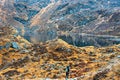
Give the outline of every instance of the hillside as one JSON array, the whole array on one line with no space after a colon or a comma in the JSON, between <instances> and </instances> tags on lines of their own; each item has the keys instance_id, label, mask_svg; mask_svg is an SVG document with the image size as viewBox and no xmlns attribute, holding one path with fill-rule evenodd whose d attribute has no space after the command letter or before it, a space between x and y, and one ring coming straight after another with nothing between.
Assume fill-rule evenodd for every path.
<instances>
[{"instance_id":1,"label":"hillside","mask_svg":"<svg viewBox=\"0 0 120 80\"><path fill-rule=\"evenodd\" d=\"M110 79L119 80L120 77L119 72L120 68L119 70L120 64L119 65L120 55L120 45L116 45L105 47L97 48L92 46L84 47L77 47L70 45L64 41L60 39L55 40L46 42L46 43L33 44L29 42L23 38L19 36L20 35L15 36L16 32L15 30L10 28L5 28L10 32L11 30L12 34L6 35L1 34L0 41L0 79L3 80L7 79L8 80L10 79L15 80L22 80L22 79L26 80L30 79L35 80L41 79L42 80L45 78L56 79L62 80L65 79L65 70L66 66L70 65L70 74L69 78L75 78L75 80L106 80ZM3 29L2 29L3 31L5 30ZM15 43L17 44L12 44Z\"/></svg>"},{"instance_id":2,"label":"hillside","mask_svg":"<svg viewBox=\"0 0 120 80\"><path fill-rule=\"evenodd\" d=\"M65 80L66 76L69 72L68 80L120 80L120 22L120 0L0 0L0 80Z\"/></svg>"}]
</instances>

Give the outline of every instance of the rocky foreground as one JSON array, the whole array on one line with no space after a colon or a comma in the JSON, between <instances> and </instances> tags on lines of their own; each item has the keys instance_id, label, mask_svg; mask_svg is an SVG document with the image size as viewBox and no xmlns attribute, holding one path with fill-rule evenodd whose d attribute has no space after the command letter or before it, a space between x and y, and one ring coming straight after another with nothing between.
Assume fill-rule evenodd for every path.
<instances>
[{"instance_id":1,"label":"rocky foreground","mask_svg":"<svg viewBox=\"0 0 120 80\"><path fill-rule=\"evenodd\" d=\"M65 70L66 66L70 65L70 73L69 78L76 80L120 80L120 45L116 45L105 47L101 47L99 48L91 46L85 47L77 47L70 45L64 41L60 39L58 39L44 43L33 44L29 42L22 37L18 35L16 35L16 31L13 29L4 27L0 29L0 80L42 80L46 78L52 79L63 80L65 79Z\"/></svg>"}]
</instances>

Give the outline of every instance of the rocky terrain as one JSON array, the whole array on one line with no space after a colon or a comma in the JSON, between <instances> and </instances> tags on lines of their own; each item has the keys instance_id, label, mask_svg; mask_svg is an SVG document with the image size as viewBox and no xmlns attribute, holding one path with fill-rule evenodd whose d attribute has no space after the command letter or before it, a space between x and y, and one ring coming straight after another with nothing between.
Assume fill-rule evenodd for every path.
<instances>
[{"instance_id":1,"label":"rocky terrain","mask_svg":"<svg viewBox=\"0 0 120 80\"><path fill-rule=\"evenodd\" d=\"M44 80L48 79L53 80L65 80L66 76L66 67L69 66L70 68L69 80L120 80L120 22L120 0L1 0L0 3L0 80Z\"/></svg>"},{"instance_id":2,"label":"rocky terrain","mask_svg":"<svg viewBox=\"0 0 120 80\"><path fill-rule=\"evenodd\" d=\"M0 3L2 4L0 7L0 14L1 12L0 19L0 25L4 27L7 26L11 26L17 29L18 30L18 34L33 43L44 42L50 40L52 40L58 38L62 39L68 43L77 46L94 46L98 47L105 46L109 46L115 44L119 44L120 42L120 32L119 34L120 26L120 1L118 0L109 0L111 1L103 0L74 0L76 1L70 0L2 0Z\"/></svg>"},{"instance_id":3,"label":"rocky terrain","mask_svg":"<svg viewBox=\"0 0 120 80\"><path fill-rule=\"evenodd\" d=\"M120 62L120 45L116 45L105 47L101 47L99 48L91 46L85 47L77 47L70 45L64 41L60 39L57 39L43 43L34 44L29 42L19 35L16 35L17 31L14 28L10 27L2 27L4 28L0 28L0 73L0 80L39 80L37 79L44 80L45 78L48 79L53 79L64 80L66 76L65 74L65 70L66 66L70 65L70 73L69 78L76 80L119 80L120 78L120 68L119 70L120 65L119 60Z\"/></svg>"}]
</instances>

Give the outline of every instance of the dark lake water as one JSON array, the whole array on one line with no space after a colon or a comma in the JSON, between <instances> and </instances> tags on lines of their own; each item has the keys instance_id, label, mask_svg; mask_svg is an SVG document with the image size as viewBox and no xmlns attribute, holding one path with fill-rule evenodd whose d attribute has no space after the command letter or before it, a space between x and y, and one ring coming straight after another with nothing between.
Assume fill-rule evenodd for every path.
<instances>
[{"instance_id":1,"label":"dark lake water","mask_svg":"<svg viewBox=\"0 0 120 80\"><path fill-rule=\"evenodd\" d=\"M70 44L74 45L75 46L81 47L86 46L94 46L99 47L104 46L108 46L116 44L120 44L120 37L116 36L98 36L92 35L94 36L90 35L74 35L74 37L72 36L73 37L69 36L62 36L58 37L69 43Z\"/></svg>"}]
</instances>

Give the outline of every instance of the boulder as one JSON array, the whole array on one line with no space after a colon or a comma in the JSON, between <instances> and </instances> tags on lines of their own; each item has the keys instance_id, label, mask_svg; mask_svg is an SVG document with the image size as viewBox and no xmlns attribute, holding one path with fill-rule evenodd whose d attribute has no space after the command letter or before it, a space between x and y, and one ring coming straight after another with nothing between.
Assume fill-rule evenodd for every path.
<instances>
[{"instance_id":1,"label":"boulder","mask_svg":"<svg viewBox=\"0 0 120 80\"><path fill-rule=\"evenodd\" d=\"M9 49L11 47L11 43L9 42L8 41L4 47L7 49Z\"/></svg>"},{"instance_id":2,"label":"boulder","mask_svg":"<svg viewBox=\"0 0 120 80\"><path fill-rule=\"evenodd\" d=\"M3 46L0 46L0 50L4 49L3 48Z\"/></svg>"},{"instance_id":3,"label":"boulder","mask_svg":"<svg viewBox=\"0 0 120 80\"><path fill-rule=\"evenodd\" d=\"M19 49L19 45L15 42L10 43L12 44L12 48Z\"/></svg>"},{"instance_id":4,"label":"boulder","mask_svg":"<svg viewBox=\"0 0 120 80\"><path fill-rule=\"evenodd\" d=\"M120 55L116 56L119 58L120 58Z\"/></svg>"}]
</instances>

